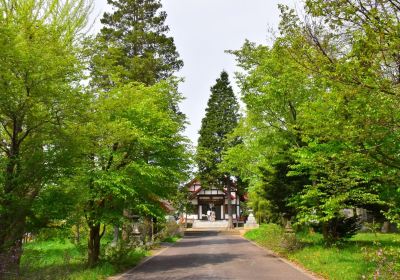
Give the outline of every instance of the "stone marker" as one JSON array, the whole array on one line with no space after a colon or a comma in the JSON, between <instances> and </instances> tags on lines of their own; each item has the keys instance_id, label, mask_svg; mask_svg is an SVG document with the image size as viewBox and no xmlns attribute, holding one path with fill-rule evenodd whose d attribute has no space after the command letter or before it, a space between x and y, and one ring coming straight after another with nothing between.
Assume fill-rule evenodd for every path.
<instances>
[{"instance_id":1,"label":"stone marker","mask_svg":"<svg viewBox=\"0 0 400 280\"><path fill-rule=\"evenodd\" d=\"M257 223L255 218L252 212L252 210L249 210L250 213L246 222L244 225L245 230L246 229L257 228L259 227L259 224Z\"/></svg>"}]
</instances>

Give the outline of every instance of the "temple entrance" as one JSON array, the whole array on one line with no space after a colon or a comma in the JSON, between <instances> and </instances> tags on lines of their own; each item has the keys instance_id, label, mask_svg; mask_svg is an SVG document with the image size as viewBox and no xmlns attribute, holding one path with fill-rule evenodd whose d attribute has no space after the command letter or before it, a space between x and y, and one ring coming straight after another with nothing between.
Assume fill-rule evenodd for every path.
<instances>
[{"instance_id":1,"label":"temple entrance","mask_svg":"<svg viewBox=\"0 0 400 280\"><path fill-rule=\"evenodd\" d=\"M205 197L199 197L199 206L201 206L201 213L202 215L201 220L208 220L210 219L211 221L215 220L222 220L224 219L223 214L223 209L224 197L222 196L207 196Z\"/></svg>"}]
</instances>

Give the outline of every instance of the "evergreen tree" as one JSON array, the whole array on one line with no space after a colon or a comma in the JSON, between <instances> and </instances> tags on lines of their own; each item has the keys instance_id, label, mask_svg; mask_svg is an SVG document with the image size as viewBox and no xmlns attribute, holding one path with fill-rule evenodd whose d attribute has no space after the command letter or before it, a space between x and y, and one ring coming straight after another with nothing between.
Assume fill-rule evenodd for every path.
<instances>
[{"instance_id":1,"label":"evergreen tree","mask_svg":"<svg viewBox=\"0 0 400 280\"><path fill-rule=\"evenodd\" d=\"M222 161L223 153L231 146L235 144L233 141L228 141L227 137L234 129L237 125L239 116L239 106L229 81L228 74L223 70L219 78L217 79L216 83L211 89L211 94L206 111L206 115L203 119L201 128L199 132L200 136L199 135L196 159L198 166L198 171L201 182L205 186L226 187L229 194L231 190L232 183L229 174L223 173L219 171L218 166ZM232 220L232 213L230 197L228 194L228 204L229 227L233 227Z\"/></svg>"},{"instance_id":2,"label":"evergreen tree","mask_svg":"<svg viewBox=\"0 0 400 280\"><path fill-rule=\"evenodd\" d=\"M112 13L105 13L101 21L104 26L97 38L94 49L94 55L92 61L92 71L93 83L103 90L108 89L119 82L136 81L141 82L147 85L151 85L161 80L169 77L183 66L183 62L179 59L179 55L176 49L173 38L166 35L169 29L165 22L167 15L165 11L159 11L162 6L159 0L108 0L108 4L112 5L114 9Z\"/></svg>"}]
</instances>

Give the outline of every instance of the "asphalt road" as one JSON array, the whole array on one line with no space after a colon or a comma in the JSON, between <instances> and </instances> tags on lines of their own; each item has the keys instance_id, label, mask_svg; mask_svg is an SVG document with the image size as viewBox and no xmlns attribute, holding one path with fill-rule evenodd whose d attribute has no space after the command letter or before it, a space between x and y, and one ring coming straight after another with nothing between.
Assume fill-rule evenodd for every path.
<instances>
[{"instance_id":1,"label":"asphalt road","mask_svg":"<svg viewBox=\"0 0 400 280\"><path fill-rule=\"evenodd\" d=\"M218 234L217 232L190 232L180 241L122 276L120 279L166 280L173 279L244 279L255 280L259 279L290 280L309 280L314 278L300 271L276 257L268 253L263 249L256 246L239 236L225 235Z\"/></svg>"}]
</instances>

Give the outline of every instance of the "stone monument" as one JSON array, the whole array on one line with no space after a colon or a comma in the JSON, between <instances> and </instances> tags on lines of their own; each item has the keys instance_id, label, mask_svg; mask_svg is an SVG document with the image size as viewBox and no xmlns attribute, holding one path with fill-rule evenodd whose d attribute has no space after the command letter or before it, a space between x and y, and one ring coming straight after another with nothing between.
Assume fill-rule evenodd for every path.
<instances>
[{"instance_id":1,"label":"stone monument","mask_svg":"<svg viewBox=\"0 0 400 280\"><path fill-rule=\"evenodd\" d=\"M244 228L247 229L258 228L259 226L259 224L257 223L252 210L249 210L249 215L247 220L245 224L244 223Z\"/></svg>"}]
</instances>

